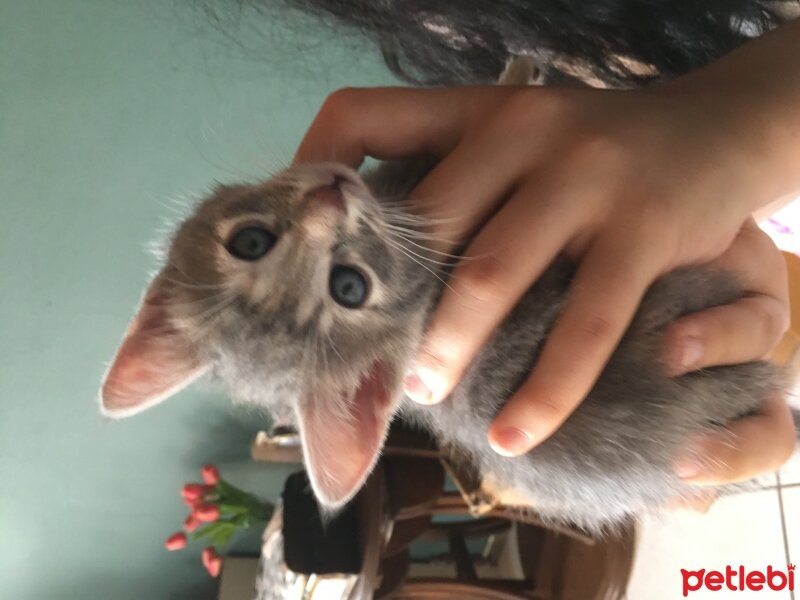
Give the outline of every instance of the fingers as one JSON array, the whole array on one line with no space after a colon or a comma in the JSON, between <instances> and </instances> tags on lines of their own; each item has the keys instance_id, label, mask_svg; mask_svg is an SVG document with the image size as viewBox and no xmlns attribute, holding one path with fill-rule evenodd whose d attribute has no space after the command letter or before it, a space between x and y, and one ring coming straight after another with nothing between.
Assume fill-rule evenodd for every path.
<instances>
[{"instance_id":1,"label":"fingers","mask_svg":"<svg viewBox=\"0 0 800 600\"><path fill-rule=\"evenodd\" d=\"M640 246L618 235L611 235L592 247L584 258L571 288L568 303L550 335L533 372L496 418L489 430L489 442L498 453L514 456L525 452L551 435L584 398L592 387L633 316L645 290L659 272L658 251L636 251Z\"/></svg>"},{"instance_id":2,"label":"fingers","mask_svg":"<svg viewBox=\"0 0 800 600\"><path fill-rule=\"evenodd\" d=\"M670 325L665 335L666 352L664 362L669 374L675 376L710 366L730 365L763 359L782 337L788 321L785 303L770 296L759 294L743 298L731 304L712 308L686 316Z\"/></svg>"},{"instance_id":3,"label":"fingers","mask_svg":"<svg viewBox=\"0 0 800 600\"><path fill-rule=\"evenodd\" d=\"M744 227L728 250L710 266L734 274L744 288L745 296L736 302L690 314L675 321L665 331L663 360L668 373L676 376L694 370L710 366L735 364L764 358L781 339L789 324L789 311L788 286L785 261L768 236L750 222Z\"/></svg>"},{"instance_id":4,"label":"fingers","mask_svg":"<svg viewBox=\"0 0 800 600\"><path fill-rule=\"evenodd\" d=\"M435 403L444 399L452 390L483 345L561 248L563 241L574 228L577 211L564 211L565 203L558 199L557 187L553 186L548 193L537 183L531 183L518 191L484 227L470 245L449 279L449 283L429 324L424 345L416 362L414 372L407 377L406 392L413 400L424 403Z\"/></svg>"},{"instance_id":5,"label":"fingers","mask_svg":"<svg viewBox=\"0 0 800 600\"><path fill-rule=\"evenodd\" d=\"M413 192L413 200L418 208L417 212L425 216L433 217L427 230L436 239L449 240L446 244L436 246L435 250L451 252L479 226L486 222L496 207L506 199L519 180L526 163L526 156L521 153L509 153L507 148L494 148L489 140L471 139L469 143L459 145L426 176ZM536 221L534 214L528 222L528 227ZM535 203L538 198L528 198ZM477 170L474 165L481 165Z\"/></svg>"},{"instance_id":6,"label":"fingers","mask_svg":"<svg viewBox=\"0 0 800 600\"><path fill-rule=\"evenodd\" d=\"M382 88L346 88L333 93L328 97L303 139L293 162L338 161L357 168L366 156L387 159L429 154L442 156L456 145L469 122L506 98L513 90L493 87L425 89L386 87Z\"/></svg>"},{"instance_id":7,"label":"fingers","mask_svg":"<svg viewBox=\"0 0 800 600\"><path fill-rule=\"evenodd\" d=\"M549 131L548 117L555 111L546 94L537 94L526 91L506 100L503 109L482 122L479 130L468 132L463 139L425 178L412 193L420 214L436 216L440 215L446 218L439 226L434 220L430 228L432 235L453 240L450 249L473 234L514 191L519 186L529 186L527 191L518 190L514 195L527 195L530 202L539 203L549 201L552 194L561 192L562 188L570 188L573 197L580 192L572 174L568 181L553 182L554 174L540 172L544 163L555 164ZM518 132L522 121L538 132L537 136L519 136ZM528 225L533 226L539 219L538 214L528 211ZM447 218L456 206L460 218L455 222Z\"/></svg>"},{"instance_id":8,"label":"fingers","mask_svg":"<svg viewBox=\"0 0 800 600\"><path fill-rule=\"evenodd\" d=\"M730 424L722 431L702 436L693 442L687 451L675 461L675 473L684 480L695 485L717 485L747 480L765 472L777 469L792 455L796 444L796 434L791 410L783 398L777 395L772 395L763 401L759 414L743 418Z\"/></svg>"}]
</instances>

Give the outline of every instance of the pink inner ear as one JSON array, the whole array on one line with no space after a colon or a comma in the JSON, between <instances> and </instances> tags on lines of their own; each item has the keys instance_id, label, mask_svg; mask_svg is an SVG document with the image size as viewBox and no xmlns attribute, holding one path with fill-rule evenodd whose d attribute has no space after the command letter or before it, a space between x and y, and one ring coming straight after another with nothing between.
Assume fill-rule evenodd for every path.
<instances>
[{"instance_id":1,"label":"pink inner ear","mask_svg":"<svg viewBox=\"0 0 800 600\"><path fill-rule=\"evenodd\" d=\"M147 295L124 340L106 376L101 391L102 410L106 415L114 417L125 417L144 410L165 399L190 383L202 373L203 369L194 355L187 340L169 323L163 297L152 289Z\"/></svg>"},{"instance_id":2,"label":"pink inner ear","mask_svg":"<svg viewBox=\"0 0 800 600\"><path fill-rule=\"evenodd\" d=\"M378 457L386 435L391 417L390 398L385 381L385 375L381 363L376 363L364 379L353 397L322 394L305 398L299 412L299 418L306 465L311 483L317 497L321 504L330 508L339 507L352 498L366 479ZM344 413L349 413L349 418L342 418Z\"/></svg>"}]
</instances>

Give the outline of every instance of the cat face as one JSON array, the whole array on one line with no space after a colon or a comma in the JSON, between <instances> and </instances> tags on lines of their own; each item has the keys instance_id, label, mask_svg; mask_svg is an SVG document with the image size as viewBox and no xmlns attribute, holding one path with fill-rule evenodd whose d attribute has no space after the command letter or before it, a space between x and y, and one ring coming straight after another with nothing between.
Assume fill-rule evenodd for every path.
<instances>
[{"instance_id":1,"label":"cat face","mask_svg":"<svg viewBox=\"0 0 800 600\"><path fill-rule=\"evenodd\" d=\"M266 407L281 416L291 415L300 429L309 476L320 503L331 508L343 504L358 490L374 464L401 396L399 378L417 345L424 324L430 285L395 234L392 210L376 201L357 173L339 164L296 166L259 185L221 186L177 229L163 268L150 285L102 386L101 397L102 412L116 418L133 415L169 397L208 370L226 382L234 397Z\"/></svg>"}]
</instances>

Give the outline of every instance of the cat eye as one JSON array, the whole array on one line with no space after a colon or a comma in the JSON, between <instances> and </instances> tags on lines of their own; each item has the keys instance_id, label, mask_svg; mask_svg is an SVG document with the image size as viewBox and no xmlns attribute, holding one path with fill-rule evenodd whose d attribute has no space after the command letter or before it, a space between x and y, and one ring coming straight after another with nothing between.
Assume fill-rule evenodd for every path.
<instances>
[{"instance_id":1,"label":"cat eye","mask_svg":"<svg viewBox=\"0 0 800 600\"><path fill-rule=\"evenodd\" d=\"M227 251L233 256L242 260L250 261L254 261L259 259L268 253L276 241L276 236L268 230L258 226L248 226L239 230L231 237L226 245Z\"/></svg>"},{"instance_id":2,"label":"cat eye","mask_svg":"<svg viewBox=\"0 0 800 600\"><path fill-rule=\"evenodd\" d=\"M329 292L334 301L344 307L353 309L361 307L366 301L369 290L369 285L366 277L358 270L352 267L343 265L335 265L331 271L329 282Z\"/></svg>"}]
</instances>

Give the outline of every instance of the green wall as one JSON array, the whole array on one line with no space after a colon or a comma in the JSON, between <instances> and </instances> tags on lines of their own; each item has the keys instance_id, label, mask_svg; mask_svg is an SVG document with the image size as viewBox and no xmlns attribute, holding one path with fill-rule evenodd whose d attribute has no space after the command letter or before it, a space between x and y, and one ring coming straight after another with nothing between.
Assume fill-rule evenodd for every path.
<instances>
[{"instance_id":1,"label":"green wall","mask_svg":"<svg viewBox=\"0 0 800 600\"><path fill-rule=\"evenodd\" d=\"M264 417L232 409L226 398L212 389L195 388L137 418L120 422L105 421L97 412L97 387L154 264L144 247L174 214L177 199L195 197L217 180L253 179L285 164L326 92L341 86L389 83L390 79L373 48L356 44L351 33L335 32L284 14L256 21L243 14L239 39L228 38L230 22L220 31L188 0L0 0L0 409L0 597L15 600L149 600L214 597L213 588L198 561L200 547L180 553L164 552L161 541L179 526L185 514L176 491L205 461L216 461L233 480L275 497L288 470L251 464L247 457L249 440Z\"/></svg>"}]
</instances>

